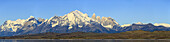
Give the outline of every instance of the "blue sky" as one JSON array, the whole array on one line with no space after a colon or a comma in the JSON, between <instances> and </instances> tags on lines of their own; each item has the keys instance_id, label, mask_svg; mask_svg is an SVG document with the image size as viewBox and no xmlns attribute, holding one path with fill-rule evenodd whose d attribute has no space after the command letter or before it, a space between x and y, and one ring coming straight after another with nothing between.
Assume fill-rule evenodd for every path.
<instances>
[{"instance_id":1,"label":"blue sky","mask_svg":"<svg viewBox=\"0 0 170 42\"><path fill-rule=\"evenodd\" d=\"M123 24L130 24L135 22L152 23L166 23L170 24L170 0L0 0L0 24L2 24L7 20L27 19L29 16L33 16L37 18L41 18L48 19L56 15L58 16L62 16L72 11L77 10L82 11L80 12L86 13L91 17L93 13L96 13L97 16L101 16L110 17L114 18L118 23L122 25Z\"/></svg>"}]
</instances>

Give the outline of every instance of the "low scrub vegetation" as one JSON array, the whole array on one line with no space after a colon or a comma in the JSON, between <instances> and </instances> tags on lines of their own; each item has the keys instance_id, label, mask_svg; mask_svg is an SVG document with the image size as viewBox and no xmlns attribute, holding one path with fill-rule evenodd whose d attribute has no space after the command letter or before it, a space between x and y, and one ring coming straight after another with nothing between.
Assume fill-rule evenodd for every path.
<instances>
[{"instance_id":1,"label":"low scrub vegetation","mask_svg":"<svg viewBox=\"0 0 170 42\"><path fill-rule=\"evenodd\" d=\"M23 35L17 36L5 37L1 37L0 39L170 39L170 35L169 37L170 33L170 31L156 31L152 32L146 31L138 30L136 31L130 31L119 33L87 33L81 32L67 33L45 33L37 34Z\"/></svg>"}]
</instances>

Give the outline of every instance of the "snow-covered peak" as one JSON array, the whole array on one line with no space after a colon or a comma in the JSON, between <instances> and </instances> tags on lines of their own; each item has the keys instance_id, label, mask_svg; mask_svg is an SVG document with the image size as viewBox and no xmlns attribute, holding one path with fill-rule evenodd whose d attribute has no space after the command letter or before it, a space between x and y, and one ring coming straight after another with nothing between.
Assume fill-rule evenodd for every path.
<instances>
[{"instance_id":1,"label":"snow-covered peak","mask_svg":"<svg viewBox=\"0 0 170 42\"><path fill-rule=\"evenodd\" d=\"M91 18L89 18L87 14L83 14L83 13L77 10L73 11L63 16L63 18L68 19L70 21L79 21L79 20L83 22L91 20Z\"/></svg>"},{"instance_id":2,"label":"snow-covered peak","mask_svg":"<svg viewBox=\"0 0 170 42\"><path fill-rule=\"evenodd\" d=\"M19 19L18 19L15 21L7 20L1 27L2 30L0 31L5 31L16 32L18 28L21 28L24 24L26 21L27 20L21 19L23 20Z\"/></svg>"},{"instance_id":3,"label":"snow-covered peak","mask_svg":"<svg viewBox=\"0 0 170 42\"><path fill-rule=\"evenodd\" d=\"M27 19L36 18L33 16L31 16Z\"/></svg>"},{"instance_id":4,"label":"snow-covered peak","mask_svg":"<svg viewBox=\"0 0 170 42\"><path fill-rule=\"evenodd\" d=\"M122 25L120 26L122 27L131 26L131 24L124 24Z\"/></svg>"},{"instance_id":5,"label":"snow-covered peak","mask_svg":"<svg viewBox=\"0 0 170 42\"><path fill-rule=\"evenodd\" d=\"M161 26L170 27L170 24L164 23L156 23L153 25L157 26Z\"/></svg>"},{"instance_id":6,"label":"snow-covered peak","mask_svg":"<svg viewBox=\"0 0 170 42\"><path fill-rule=\"evenodd\" d=\"M59 16L54 16L49 19L50 20L57 18Z\"/></svg>"},{"instance_id":7,"label":"snow-covered peak","mask_svg":"<svg viewBox=\"0 0 170 42\"><path fill-rule=\"evenodd\" d=\"M100 16L97 16L96 19L99 20L100 20Z\"/></svg>"},{"instance_id":8,"label":"snow-covered peak","mask_svg":"<svg viewBox=\"0 0 170 42\"><path fill-rule=\"evenodd\" d=\"M30 16L27 20L26 18L27 21L35 19L35 17L34 16Z\"/></svg>"},{"instance_id":9,"label":"snow-covered peak","mask_svg":"<svg viewBox=\"0 0 170 42\"><path fill-rule=\"evenodd\" d=\"M106 28L113 28L113 26L116 26L114 25L119 26L119 25L113 18L109 17L102 17L101 21L101 25Z\"/></svg>"},{"instance_id":10,"label":"snow-covered peak","mask_svg":"<svg viewBox=\"0 0 170 42\"><path fill-rule=\"evenodd\" d=\"M27 21L23 19L21 20L22 19L18 19L15 21L7 20L6 23L9 24L18 24L25 25L23 23Z\"/></svg>"},{"instance_id":11,"label":"snow-covered peak","mask_svg":"<svg viewBox=\"0 0 170 42\"><path fill-rule=\"evenodd\" d=\"M74 12L81 12L79 10L75 10Z\"/></svg>"},{"instance_id":12,"label":"snow-covered peak","mask_svg":"<svg viewBox=\"0 0 170 42\"><path fill-rule=\"evenodd\" d=\"M66 23L62 25L69 25L71 27L69 28L70 30L72 25L77 25L78 23L78 25L82 24L85 25L90 24L90 20L93 20L89 17L88 16L86 12L85 14L77 10L73 11L63 16L62 15L62 19L67 20L63 23ZM78 27L82 27L84 26L80 26ZM68 23L70 24L67 24Z\"/></svg>"},{"instance_id":13,"label":"snow-covered peak","mask_svg":"<svg viewBox=\"0 0 170 42\"><path fill-rule=\"evenodd\" d=\"M82 16L89 17L86 12L85 14L82 14L84 15Z\"/></svg>"},{"instance_id":14,"label":"snow-covered peak","mask_svg":"<svg viewBox=\"0 0 170 42\"><path fill-rule=\"evenodd\" d=\"M136 22L138 23L134 23L137 24L144 24L141 22Z\"/></svg>"},{"instance_id":15,"label":"snow-covered peak","mask_svg":"<svg viewBox=\"0 0 170 42\"><path fill-rule=\"evenodd\" d=\"M77 10L76 10L74 11L73 11L63 16L55 16L50 18L47 23L50 24L52 24L52 27L56 27L54 26L58 25L62 26L67 25L72 26L70 25L82 24L80 23L84 22L88 24L90 23L87 23L91 20L91 17L90 19L86 13L84 14L81 12Z\"/></svg>"},{"instance_id":16,"label":"snow-covered peak","mask_svg":"<svg viewBox=\"0 0 170 42\"><path fill-rule=\"evenodd\" d=\"M95 13L94 13L92 18L91 18L86 14L88 13L83 13L77 10L73 11L63 16L56 16L52 17L49 19L43 19L39 18L38 20L33 16L28 17L30 18L23 20L25 19L19 19L15 21L8 20L7 23L9 23L2 26L0 27L3 28L8 28L9 31L11 27L12 29L14 27L15 28L11 31L16 31L16 29L20 28L22 28L22 26L25 27L30 26L28 28L33 25L36 25L41 26L42 24L45 25L49 25L50 24L52 28L55 28L57 26L70 26L69 29L74 28L71 26L78 25L79 28L81 28L88 25L94 25L92 24L98 25L99 24L106 28L113 28L113 26L118 25L119 25L113 18L109 17L102 17L102 20L99 15L98 17L97 15L97 18ZM20 27L16 27L16 28L14 26L16 25L20 25ZM26 30L25 28L24 30Z\"/></svg>"}]
</instances>

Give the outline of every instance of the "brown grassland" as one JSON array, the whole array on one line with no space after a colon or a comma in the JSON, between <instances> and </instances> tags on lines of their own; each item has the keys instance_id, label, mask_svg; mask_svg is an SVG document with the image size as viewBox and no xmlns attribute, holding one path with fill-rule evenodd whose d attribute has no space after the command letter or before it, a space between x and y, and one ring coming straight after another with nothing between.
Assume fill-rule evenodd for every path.
<instances>
[{"instance_id":1,"label":"brown grassland","mask_svg":"<svg viewBox=\"0 0 170 42\"><path fill-rule=\"evenodd\" d=\"M67 33L44 33L38 34L24 35L17 36L5 37L0 37L0 39L170 39L170 31L156 31L152 32L146 31L139 30L135 31L130 31L118 33L87 33L81 32Z\"/></svg>"}]
</instances>

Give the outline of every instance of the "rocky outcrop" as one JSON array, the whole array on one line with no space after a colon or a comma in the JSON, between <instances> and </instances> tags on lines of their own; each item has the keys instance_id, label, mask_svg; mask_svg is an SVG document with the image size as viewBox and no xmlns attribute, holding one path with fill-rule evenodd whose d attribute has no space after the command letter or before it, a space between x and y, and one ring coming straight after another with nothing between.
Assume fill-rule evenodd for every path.
<instances>
[{"instance_id":1,"label":"rocky outcrop","mask_svg":"<svg viewBox=\"0 0 170 42\"><path fill-rule=\"evenodd\" d=\"M93 13L92 18L92 19L96 19L96 17L95 13Z\"/></svg>"}]
</instances>

